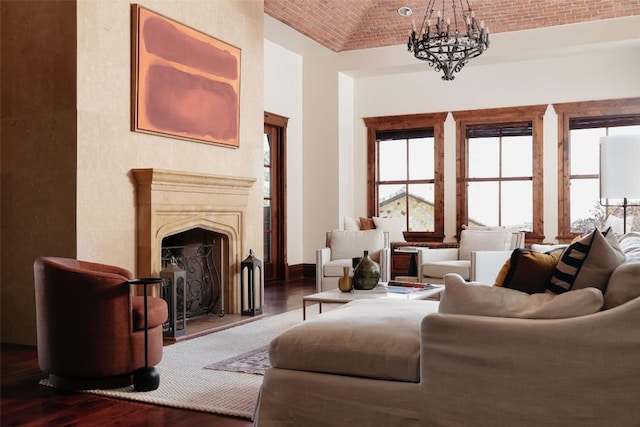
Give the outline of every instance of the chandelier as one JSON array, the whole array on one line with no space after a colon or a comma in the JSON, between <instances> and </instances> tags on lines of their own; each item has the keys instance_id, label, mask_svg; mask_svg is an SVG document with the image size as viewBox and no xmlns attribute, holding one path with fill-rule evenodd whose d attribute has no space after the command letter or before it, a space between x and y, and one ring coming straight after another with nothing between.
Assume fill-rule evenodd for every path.
<instances>
[{"instance_id":1,"label":"chandelier","mask_svg":"<svg viewBox=\"0 0 640 427\"><path fill-rule=\"evenodd\" d=\"M454 80L454 73L460 71L469 60L482 54L489 47L489 29L484 27L483 21L479 26L468 0L442 0L442 6L436 10L436 0L430 0L423 20L418 32L414 21L412 25L412 30L408 40L408 50L413 52L416 58L425 61L438 72L443 71L442 80ZM412 16L412 10L407 7L401 7L397 12L402 16Z\"/></svg>"}]
</instances>

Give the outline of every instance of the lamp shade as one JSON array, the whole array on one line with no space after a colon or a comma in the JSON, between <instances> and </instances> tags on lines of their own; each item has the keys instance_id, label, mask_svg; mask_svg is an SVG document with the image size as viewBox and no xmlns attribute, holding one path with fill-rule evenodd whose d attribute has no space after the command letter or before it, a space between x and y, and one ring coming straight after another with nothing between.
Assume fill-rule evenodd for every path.
<instances>
[{"instance_id":1,"label":"lamp shade","mask_svg":"<svg viewBox=\"0 0 640 427\"><path fill-rule=\"evenodd\" d=\"M600 199L623 199L640 200L640 135L618 135L614 136L600 137Z\"/></svg>"}]
</instances>

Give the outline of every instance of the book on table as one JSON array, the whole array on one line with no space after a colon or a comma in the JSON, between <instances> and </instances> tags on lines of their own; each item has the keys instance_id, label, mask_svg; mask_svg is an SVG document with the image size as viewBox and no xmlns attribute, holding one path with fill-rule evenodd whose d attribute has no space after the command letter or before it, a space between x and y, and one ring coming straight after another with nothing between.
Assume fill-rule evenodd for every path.
<instances>
[{"instance_id":1,"label":"book on table","mask_svg":"<svg viewBox=\"0 0 640 427\"><path fill-rule=\"evenodd\" d=\"M404 294L433 289L437 287L429 283L407 282L392 280L386 283L379 283L377 286L370 290L355 290L351 291L357 294L382 293L388 292L393 293L402 293Z\"/></svg>"},{"instance_id":2,"label":"book on table","mask_svg":"<svg viewBox=\"0 0 640 427\"><path fill-rule=\"evenodd\" d=\"M387 287L391 286L395 287L414 288L418 290L427 290L435 288L435 286L431 284L427 283L416 282L402 281L392 280L387 283Z\"/></svg>"}]
</instances>

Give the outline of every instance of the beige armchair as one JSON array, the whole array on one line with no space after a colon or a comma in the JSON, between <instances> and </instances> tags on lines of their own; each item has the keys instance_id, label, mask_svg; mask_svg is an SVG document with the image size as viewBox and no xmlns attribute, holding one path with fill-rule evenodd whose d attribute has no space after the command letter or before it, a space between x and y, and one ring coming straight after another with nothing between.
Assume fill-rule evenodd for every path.
<instances>
[{"instance_id":1,"label":"beige armchair","mask_svg":"<svg viewBox=\"0 0 640 427\"><path fill-rule=\"evenodd\" d=\"M369 257L380 266L381 281L390 281L390 258L391 254L388 233L378 229L356 231L334 230L326 233L326 247L316 250L316 283L318 292L334 289L338 287L338 280L343 274L343 267L350 267L350 275L353 275L352 259L356 257L362 257L365 250L369 250Z\"/></svg>"},{"instance_id":2,"label":"beige armchair","mask_svg":"<svg viewBox=\"0 0 640 427\"><path fill-rule=\"evenodd\" d=\"M524 247L525 231L513 232L507 229L494 229L486 230L466 229L461 232L459 248L445 248L439 249L419 248L417 260L418 268L418 281L437 284L444 284L444 276L449 273L454 273L458 274L468 281L474 281L487 284L493 284L499 270L512 253L513 249Z\"/></svg>"}]
</instances>

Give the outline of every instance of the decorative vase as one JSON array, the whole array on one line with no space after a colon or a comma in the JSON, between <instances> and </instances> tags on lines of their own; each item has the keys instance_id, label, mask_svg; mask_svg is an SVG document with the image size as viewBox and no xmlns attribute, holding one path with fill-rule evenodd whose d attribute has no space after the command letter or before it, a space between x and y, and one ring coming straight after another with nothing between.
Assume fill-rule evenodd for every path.
<instances>
[{"instance_id":1,"label":"decorative vase","mask_svg":"<svg viewBox=\"0 0 640 427\"><path fill-rule=\"evenodd\" d=\"M370 290L376 287L380 278L380 273L378 265L372 261L366 249L363 257L354 270L353 283L354 290Z\"/></svg>"},{"instance_id":2,"label":"decorative vase","mask_svg":"<svg viewBox=\"0 0 640 427\"><path fill-rule=\"evenodd\" d=\"M339 278L338 285L339 289L343 292L351 292L353 288L353 280L349 275L349 267L343 267L343 276Z\"/></svg>"}]
</instances>

